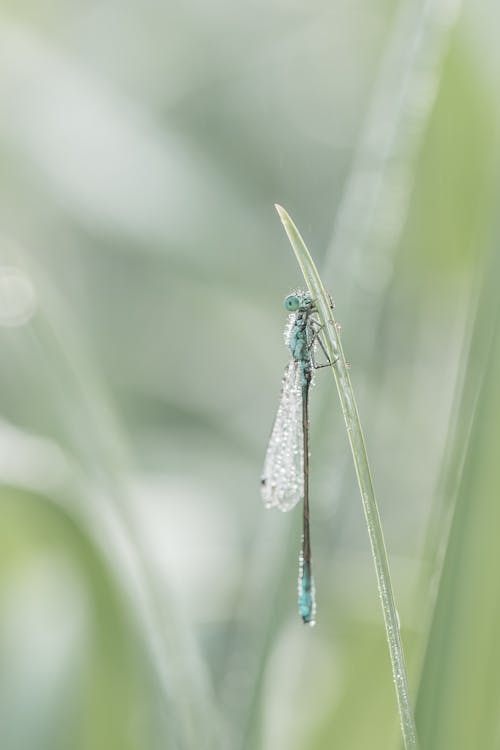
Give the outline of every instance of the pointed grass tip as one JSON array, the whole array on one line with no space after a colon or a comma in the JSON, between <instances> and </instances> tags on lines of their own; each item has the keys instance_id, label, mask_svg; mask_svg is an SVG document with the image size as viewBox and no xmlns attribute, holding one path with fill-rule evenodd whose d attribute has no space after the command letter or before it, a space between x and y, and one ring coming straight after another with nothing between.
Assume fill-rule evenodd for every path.
<instances>
[{"instance_id":1,"label":"pointed grass tip","mask_svg":"<svg viewBox=\"0 0 500 750\"><path fill-rule=\"evenodd\" d=\"M289 219L289 217L286 211L283 207L276 203L275 208L279 215L281 220L283 223Z\"/></svg>"}]
</instances>

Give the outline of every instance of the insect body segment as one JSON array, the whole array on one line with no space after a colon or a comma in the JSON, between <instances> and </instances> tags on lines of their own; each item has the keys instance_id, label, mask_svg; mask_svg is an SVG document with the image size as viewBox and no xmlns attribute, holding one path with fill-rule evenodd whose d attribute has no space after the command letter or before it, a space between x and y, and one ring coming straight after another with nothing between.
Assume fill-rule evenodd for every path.
<instances>
[{"instance_id":1,"label":"insect body segment","mask_svg":"<svg viewBox=\"0 0 500 750\"><path fill-rule=\"evenodd\" d=\"M312 369L311 346L313 341L314 335L309 317L311 313L314 309L313 304L309 296L304 296L300 298L296 295L291 295L292 299L299 300L299 306L290 331L288 345L293 358L299 363L301 371L301 383L303 387L309 387L312 376ZM287 297L285 301L285 307L287 307L287 301L291 297Z\"/></svg>"},{"instance_id":2,"label":"insect body segment","mask_svg":"<svg viewBox=\"0 0 500 750\"><path fill-rule=\"evenodd\" d=\"M315 621L316 606L315 597L315 586L311 571L311 565L304 563L303 557L303 553L301 553L299 561L298 603L299 607L299 611L304 623L314 625Z\"/></svg>"}]
</instances>

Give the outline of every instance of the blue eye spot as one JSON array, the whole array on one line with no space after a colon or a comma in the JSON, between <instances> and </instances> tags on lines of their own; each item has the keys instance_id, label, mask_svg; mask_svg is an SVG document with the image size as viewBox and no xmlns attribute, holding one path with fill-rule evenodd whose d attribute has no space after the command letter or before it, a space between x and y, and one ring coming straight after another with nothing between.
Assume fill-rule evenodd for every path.
<instances>
[{"instance_id":1,"label":"blue eye spot","mask_svg":"<svg viewBox=\"0 0 500 750\"><path fill-rule=\"evenodd\" d=\"M300 307L301 302L300 298L296 295L292 294L287 296L284 301L284 306L287 311L292 312L297 311Z\"/></svg>"}]
</instances>

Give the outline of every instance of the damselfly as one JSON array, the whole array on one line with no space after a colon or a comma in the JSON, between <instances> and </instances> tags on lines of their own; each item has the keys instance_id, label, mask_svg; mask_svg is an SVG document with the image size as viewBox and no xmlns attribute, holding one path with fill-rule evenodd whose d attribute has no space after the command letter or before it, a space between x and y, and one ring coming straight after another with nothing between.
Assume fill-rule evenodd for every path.
<instances>
[{"instance_id":1,"label":"damselfly","mask_svg":"<svg viewBox=\"0 0 500 750\"><path fill-rule=\"evenodd\" d=\"M303 526L302 545L299 562L298 601L300 614L304 623L314 625L316 612L315 589L312 567L309 516L309 392L315 369L321 366L316 364L314 355L316 344L327 354L320 337L322 327L317 317L313 300L308 293L298 292L286 297L284 304L290 314L288 324L285 329L285 341L290 350L291 357L284 374L280 400L266 455L261 485L262 497L267 508L276 507L283 511L289 511L303 498Z\"/></svg>"}]
</instances>

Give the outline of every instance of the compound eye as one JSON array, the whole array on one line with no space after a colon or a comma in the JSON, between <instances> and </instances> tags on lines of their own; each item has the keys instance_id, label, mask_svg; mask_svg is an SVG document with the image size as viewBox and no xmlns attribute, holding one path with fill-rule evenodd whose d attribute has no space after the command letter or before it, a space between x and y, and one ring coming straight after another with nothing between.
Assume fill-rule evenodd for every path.
<instances>
[{"instance_id":1,"label":"compound eye","mask_svg":"<svg viewBox=\"0 0 500 750\"><path fill-rule=\"evenodd\" d=\"M300 308L301 300L297 295L293 294L287 296L284 301L284 306L287 311L292 312L296 311Z\"/></svg>"}]
</instances>

